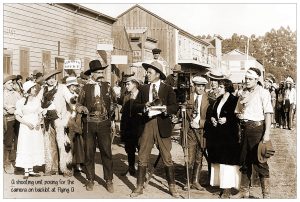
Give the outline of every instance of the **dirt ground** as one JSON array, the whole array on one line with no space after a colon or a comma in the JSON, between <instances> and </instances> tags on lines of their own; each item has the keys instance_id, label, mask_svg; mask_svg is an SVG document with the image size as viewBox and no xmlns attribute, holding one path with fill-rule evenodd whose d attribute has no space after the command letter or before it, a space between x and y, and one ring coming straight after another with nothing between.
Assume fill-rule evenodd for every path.
<instances>
[{"instance_id":1,"label":"dirt ground","mask_svg":"<svg viewBox=\"0 0 300 202\"><path fill-rule=\"evenodd\" d=\"M97 151L96 158L96 181L93 191L86 191L85 186L85 174L81 173L77 173L73 177L65 178L61 175L49 176L44 176L23 180L22 173L12 175L4 174L3 193L3 198L51 198L55 199L60 198L107 198L122 199L130 198L130 194L135 187L136 183L136 178L129 175L123 175L127 167L127 158L126 154L118 136L114 140L112 147L114 168L114 193L107 192L104 186L102 167L99 151ZM296 130L272 129L272 139L273 145L276 151L275 156L268 160L271 174L271 199L292 199L297 198L296 157ZM168 185L165 176L164 168L162 162L160 162L149 184L142 195L137 198L144 199L173 199L168 190ZM185 180L184 154L182 148L178 143L178 135L173 136L172 154L175 167L175 177L177 185L181 198L188 198L188 192L182 190ZM219 188L207 186L205 191L190 190L190 198L197 199L214 199L218 198ZM262 198L261 189L256 185L251 188L251 197ZM207 165L205 161L201 176L202 185L207 179ZM150 162L154 162L158 153L157 149L153 148Z\"/></svg>"}]
</instances>

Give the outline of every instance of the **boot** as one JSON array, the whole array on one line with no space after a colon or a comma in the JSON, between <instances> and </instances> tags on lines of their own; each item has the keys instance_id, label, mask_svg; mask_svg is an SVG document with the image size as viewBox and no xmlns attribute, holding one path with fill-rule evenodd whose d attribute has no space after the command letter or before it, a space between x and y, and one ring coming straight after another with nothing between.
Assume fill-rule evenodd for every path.
<instances>
[{"instance_id":1,"label":"boot","mask_svg":"<svg viewBox=\"0 0 300 202\"><path fill-rule=\"evenodd\" d=\"M169 190L172 196L176 198L179 198L179 194L176 189L175 177L174 172L174 167L172 166L166 166L165 168L167 179L169 186Z\"/></svg>"},{"instance_id":2,"label":"boot","mask_svg":"<svg viewBox=\"0 0 300 202\"><path fill-rule=\"evenodd\" d=\"M10 151L6 150L4 150L4 172L8 174L14 174L14 168L10 160Z\"/></svg>"},{"instance_id":3,"label":"boot","mask_svg":"<svg viewBox=\"0 0 300 202\"><path fill-rule=\"evenodd\" d=\"M137 186L134 191L130 194L130 197L136 197L142 194L143 194L143 187L145 180L146 170L146 166L138 166L138 171L137 182Z\"/></svg>"},{"instance_id":4,"label":"boot","mask_svg":"<svg viewBox=\"0 0 300 202\"><path fill-rule=\"evenodd\" d=\"M250 178L246 175L248 174L242 174L241 177L241 183L239 193L233 196L232 198L238 199L241 198L249 198L250 192Z\"/></svg>"},{"instance_id":5,"label":"boot","mask_svg":"<svg viewBox=\"0 0 300 202\"><path fill-rule=\"evenodd\" d=\"M202 164L199 164L195 162L194 165L193 170L192 181L192 185L191 187L200 191L205 191L205 188L200 185L200 173L202 169Z\"/></svg>"},{"instance_id":6,"label":"boot","mask_svg":"<svg viewBox=\"0 0 300 202\"><path fill-rule=\"evenodd\" d=\"M135 176L136 171L135 168L135 156L134 152L133 154L128 153L128 162L129 168L128 166L128 171L131 176Z\"/></svg>"},{"instance_id":7,"label":"boot","mask_svg":"<svg viewBox=\"0 0 300 202\"><path fill-rule=\"evenodd\" d=\"M192 176L193 168L191 167L187 169L190 171L188 171L189 175L189 184L191 187L192 180ZM183 190L187 191L188 189L188 183L187 181L183 188Z\"/></svg>"},{"instance_id":8,"label":"boot","mask_svg":"<svg viewBox=\"0 0 300 202\"><path fill-rule=\"evenodd\" d=\"M225 189L223 189L220 194L220 198L223 199L229 199L231 194L231 189L229 188Z\"/></svg>"},{"instance_id":9,"label":"boot","mask_svg":"<svg viewBox=\"0 0 300 202\"><path fill-rule=\"evenodd\" d=\"M260 177L261 186L262 190L262 194L264 199L270 199L270 179L268 178Z\"/></svg>"}]
</instances>

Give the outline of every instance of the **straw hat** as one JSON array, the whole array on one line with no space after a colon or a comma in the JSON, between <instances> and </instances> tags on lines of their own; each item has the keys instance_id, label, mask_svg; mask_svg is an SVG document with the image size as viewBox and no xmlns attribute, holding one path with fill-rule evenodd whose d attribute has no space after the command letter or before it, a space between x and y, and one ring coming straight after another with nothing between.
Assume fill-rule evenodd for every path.
<instances>
[{"instance_id":1,"label":"straw hat","mask_svg":"<svg viewBox=\"0 0 300 202\"><path fill-rule=\"evenodd\" d=\"M67 77L66 80L66 86L75 85L79 85L77 81L77 78L75 77Z\"/></svg>"},{"instance_id":2,"label":"straw hat","mask_svg":"<svg viewBox=\"0 0 300 202\"><path fill-rule=\"evenodd\" d=\"M151 64L147 63L142 63L142 65L145 69L146 71L149 68L151 68L158 72L159 74L160 72L160 77L163 81L164 80L166 79L166 75L162 72L165 72L163 71L163 67L159 62L155 61L154 60Z\"/></svg>"}]
</instances>

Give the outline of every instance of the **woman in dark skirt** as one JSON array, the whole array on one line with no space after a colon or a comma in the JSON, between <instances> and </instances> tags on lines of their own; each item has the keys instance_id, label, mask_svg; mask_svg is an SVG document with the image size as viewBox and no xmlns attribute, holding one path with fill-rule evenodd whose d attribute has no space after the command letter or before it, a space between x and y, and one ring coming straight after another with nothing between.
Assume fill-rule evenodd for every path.
<instances>
[{"instance_id":1,"label":"woman in dark skirt","mask_svg":"<svg viewBox=\"0 0 300 202\"><path fill-rule=\"evenodd\" d=\"M235 91L234 90L232 82L228 79L224 79L219 82L219 87L220 95L214 103L212 107L212 112L211 117L208 117L211 122L212 126L212 131L209 135L208 140L208 155L211 162L211 171L210 186L218 186L223 190L220 194L221 198L230 198L230 189L234 188L238 189L240 184L239 159L240 149L238 131L238 121L236 117L234 112L238 99L231 93Z\"/></svg>"}]
</instances>

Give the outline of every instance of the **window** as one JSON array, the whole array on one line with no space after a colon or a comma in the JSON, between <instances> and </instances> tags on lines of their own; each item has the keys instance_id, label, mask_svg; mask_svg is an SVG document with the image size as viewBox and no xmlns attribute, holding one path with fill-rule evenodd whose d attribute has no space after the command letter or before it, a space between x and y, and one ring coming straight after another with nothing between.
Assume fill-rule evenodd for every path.
<instances>
[{"instance_id":1,"label":"window","mask_svg":"<svg viewBox=\"0 0 300 202\"><path fill-rule=\"evenodd\" d=\"M12 74L12 52L10 51L6 51L8 50L4 49L3 54L3 73L10 74Z\"/></svg>"},{"instance_id":2,"label":"window","mask_svg":"<svg viewBox=\"0 0 300 202\"><path fill-rule=\"evenodd\" d=\"M20 50L20 73L24 78L25 76L25 78L29 76L29 48L27 48L21 47Z\"/></svg>"},{"instance_id":3,"label":"window","mask_svg":"<svg viewBox=\"0 0 300 202\"><path fill-rule=\"evenodd\" d=\"M42 51L42 61L43 73L44 75L45 69L50 69L51 67L51 51Z\"/></svg>"}]
</instances>

